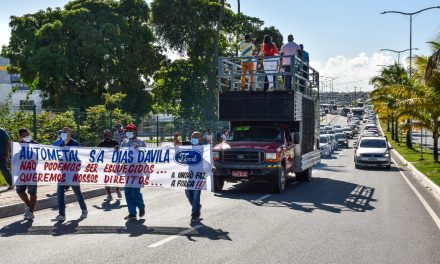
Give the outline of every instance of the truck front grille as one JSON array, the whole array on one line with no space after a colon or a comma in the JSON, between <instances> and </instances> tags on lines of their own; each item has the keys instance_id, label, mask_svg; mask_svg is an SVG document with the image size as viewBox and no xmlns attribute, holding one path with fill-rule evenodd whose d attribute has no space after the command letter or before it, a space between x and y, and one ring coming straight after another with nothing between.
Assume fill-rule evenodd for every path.
<instances>
[{"instance_id":1,"label":"truck front grille","mask_svg":"<svg viewBox=\"0 0 440 264\"><path fill-rule=\"evenodd\" d=\"M258 151L250 151L234 150L230 150L228 151L224 151L222 157L222 161L226 163L259 163L264 161L264 152Z\"/></svg>"}]
</instances>

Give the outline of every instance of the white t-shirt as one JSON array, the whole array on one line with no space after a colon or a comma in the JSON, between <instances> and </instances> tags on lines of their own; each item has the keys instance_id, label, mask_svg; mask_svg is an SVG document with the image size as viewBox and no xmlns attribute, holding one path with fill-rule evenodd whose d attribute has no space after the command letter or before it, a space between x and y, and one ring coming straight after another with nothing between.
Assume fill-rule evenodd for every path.
<instances>
[{"instance_id":1,"label":"white t-shirt","mask_svg":"<svg viewBox=\"0 0 440 264\"><path fill-rule=\"evenodd\" d=\"M290 56L293 55L297 56L300 49L299 45L294 42L288 42L281 47L280 53L286 56ZM290 65L291 63L290 57L283 57L283 65Z\"/></svg>"}]
</instances>

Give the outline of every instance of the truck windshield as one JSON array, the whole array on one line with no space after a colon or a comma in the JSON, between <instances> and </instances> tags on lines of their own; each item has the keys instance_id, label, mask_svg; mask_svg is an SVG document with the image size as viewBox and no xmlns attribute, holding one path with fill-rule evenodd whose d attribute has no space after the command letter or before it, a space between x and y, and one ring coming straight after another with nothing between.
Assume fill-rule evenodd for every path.
<instances>
[{"instance_id":1,"label":"truck windshield","mask_svg":"<svg viewBox=\"0 0 440 264\"><path fill-rule=\"evenodd\" d=\"M339 133L335 134L336 139L346 139L346 134L344 133Z\"/></svg>"},{"instance_id":2,"label":"truck windshield","mask_svg":"<svg viewBox=\"0 0 440 264\"><path fill-rule=\"evenodd\" d=\"M227 141L273 141L282 142L283 138L282 128L277 127L253 126L238 126L234 128L233 127L231 135Z\"/></svg>"},{"instance_id":3,"label":"truck windshield","mask_svg":"<svg viewBox=\"0 0 440 264\"><path fill-rule=\"evenodd\" d=\"M321 136L320 138L320 142L323 143L328 143L328 138L325 136Z\"/></svg>"},{"instance_id":4,"label":"truck windshield","mask_svg":"<svg viewBox=\"0 0 440 264\"><path fill-rule=\"evenodd\" d=\"M362 141L361 139L360 146L362 148L386 148L386 141L381 139L363 139Z\"/></svg>"}]
</instances>

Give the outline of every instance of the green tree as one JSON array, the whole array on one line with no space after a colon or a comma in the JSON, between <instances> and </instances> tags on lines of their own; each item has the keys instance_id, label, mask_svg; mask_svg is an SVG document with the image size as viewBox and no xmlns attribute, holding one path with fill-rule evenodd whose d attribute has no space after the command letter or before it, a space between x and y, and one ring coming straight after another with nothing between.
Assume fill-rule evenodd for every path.
<instances>
[{"instance_id":1,"label":"green tree","mask_svg":"<svg viewBox=\"0 0 440 264\"><path fill-rule=\"evenodd\" d=\"M123 93L127 95L121 103L122 110L135 114L147 114L151 108L151 96L145 89L152 74L159 68L160 62L164 57L160 54L161 49L153 44L155 40L149 26L150 8L143 0L76 0L69 3L62 9L50 9L18 17L11 17L10 25L11 29L11 37L9 45L2 48L2 55L10 59L11 63L10 72L20 73L23 82L33 88L37 87L42 90L44 98L44 106L55 108L63 108L72 107L84 110L90 106L104 103L103 94Z\"/></svg>"}]
</instances>

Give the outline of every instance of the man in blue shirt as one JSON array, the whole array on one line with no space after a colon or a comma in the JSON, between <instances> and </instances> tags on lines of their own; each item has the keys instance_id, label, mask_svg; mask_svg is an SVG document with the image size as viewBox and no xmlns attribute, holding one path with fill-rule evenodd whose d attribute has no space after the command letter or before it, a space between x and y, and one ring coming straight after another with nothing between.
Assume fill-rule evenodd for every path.
<instances>
[{"instance_id":1,"label":"man in blue shirt","mask_svg":"<svg viewBox=\"0 0 440 264\"><path fill-rule=\"evenodd\" d=\"M10 171L7 167L7 162L9 159L9 154L10 142L8 133L2 128L0 128L0 170L8 184L9 185L8 190L12 190L13 189L12 182L12 176Z\"/></svg>"}]
</instances>

